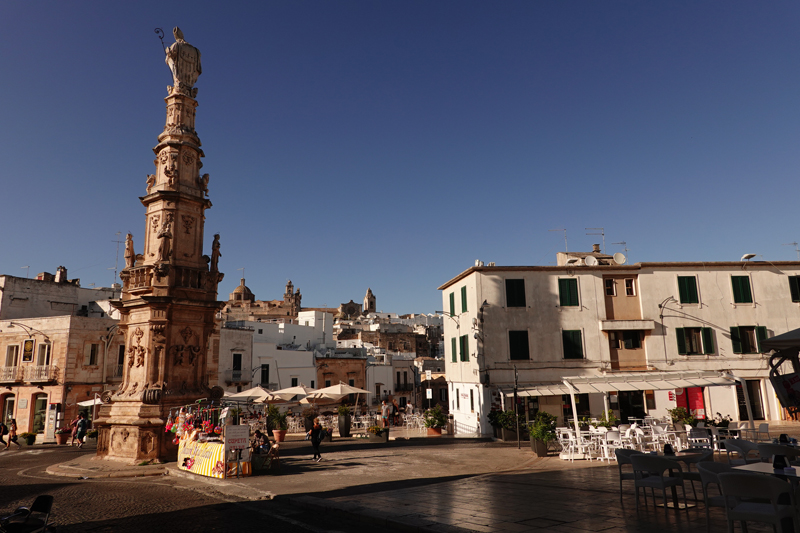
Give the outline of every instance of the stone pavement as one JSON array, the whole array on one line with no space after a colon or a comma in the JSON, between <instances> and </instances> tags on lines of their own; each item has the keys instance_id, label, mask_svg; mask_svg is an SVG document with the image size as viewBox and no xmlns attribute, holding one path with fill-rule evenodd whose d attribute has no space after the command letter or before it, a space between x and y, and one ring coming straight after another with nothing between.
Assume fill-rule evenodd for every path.
<instances>
[{"instance_id":1,"label":"stone pavement","mask_svg":"<svg viewBox=\"0 0 800 533\"><path fill-rule=\"evenodd\" d=\"M274 498L325 516L357 520L389 530L436 532L493 531L602 531L610 533L625 531L673 531L699 533L706 531L705 509L702 503L683 512L653 507L652 499L637 514L632 484L626 481L621 498L617 464L585 461L566 462L555 457L535 458L529 448L482 440L443 438L434 439L412 439L381 444L365 443L356 439L337 439L322 446L323 462L310 461L310 443L293 440L282 445L282 467L279 475L264 475L224 481L206 480L214 489L238 498L252 500ZM711 509L712 531L724 531L727 523L721 510ZM771 426L771 432L800 436L800 425ZM166 466L169 476L178 473L174 464ZM71 464L73 469L84 468L79 458ZM123 471L134 473L145 467L126 467ZM687 496L692 499L692 489L688 485ZM259 506L258 501L251 501L247 506ZM763 530L754 524L751 531ZM95 462L87 458L88 468ZM194 479L206 479L182 473Z\"/></svg>"}]
</instances>

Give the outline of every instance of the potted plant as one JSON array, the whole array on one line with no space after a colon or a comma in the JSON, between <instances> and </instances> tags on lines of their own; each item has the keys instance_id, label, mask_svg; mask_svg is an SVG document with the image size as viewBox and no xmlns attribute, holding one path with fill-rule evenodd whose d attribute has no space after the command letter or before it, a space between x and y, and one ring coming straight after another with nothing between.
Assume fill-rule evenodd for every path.
<instances>
[{"instance_id":1,"label":"potted plant","mask_svg":"<svg viewBox=\"0 0 800 533\"><path fill-rule=\"evenodd\" d=\"M527 424L522 415L518 417L513 410L507 410L500 413L497 418L500 425L500 434L503 441L517 441L517 428L518 426L521 433L520 438L523 440L527 440ZM517 418L519 418L519 424L517 424Z\"/></svg>"},{"instance_id":2,"label":"potted plant","mask_svg":"<svg viewBox=\"0 0 800 533\"><path fill-rule=\"evenodd\" d=\"M310 407L305 409L300 413L303 418L305 431L307 432L313 428L313 421L318 415L317 411L315 407Z\"/></svg>"},{"instance_id":3,"label":"potted plant","mask_svg":"<svg viewBox=\"0 0 800 533\"><path fill-rule=\"evenodd\" d=\"M71 435L72 427L63 427L55 431L55 437L57 445L65 445L69 439Z\"/></svg>"},{"instance_id":4,"label":"potted plant","mask_svg":"<svg viewBox=\"0 0 800 533\"><path fill-rule=\"evenodd\" d=\"M36 433L25 432L20 434L19 433L19 437L25 441L27 445L31 446L35 443L37 435Z\"/></svg>"},{"instance_id":5,"label":"potted plant","mask_svg":"<svg viewBox=\"0 0 800 533\"><path fill-rule=\"evenodd\" d=\"M343 404L338 407L338 430L341 437L350 437L351 431L351 419L350 408L347 404Z\"/></svg>"},{"instance_id":6,"label":"potted plant","mask_svg":"<svg viewBox=\"0 0 800 533\"><path fill-rule=\"evenodd\" d=\"M368 437L369 441L374 442L381 442L388 443L389 432L389 428L383 428L379 426L372 426L368 428Z\"/></svg>"},{"instance_id":7,"label":"potted plant","mask_svg":"<svg viewBox=\"0 0 800 533\"><path fill-rule=\"evenodd\" d=\"M332 428L325 427L321 427L324 432L325 437L323 439L324 442L332 442Z\"/></svg>"},{"instance_id":8,"label":"potted plant","mask_svg":"<svg viewBox=\"0 0 800 533\"><path fill-rule=\"evenodd\" d=\"M684 425L696 426L698 421L694 417L685 407L677 407L676 408L667 410L672 422L677 430L684 430ZM680 425L680 427L676 426Z\"/></svg>"},{"instance_id":9,"label":"potted plant","mask_svg":"<svg viewBox=\"0 0 800 533\"><path fill-rule=\"evenodd\" d=\"M547 454L547 443L557 438L556 433L556 429L557 417L544 411L538 411L530 425L529 432L531 444L531 448L537 457L545 457Z\"/></svg>"},{"instance_id":10,"label":"potted plant","mask_svg":"<svg viewBox=\"0 0 800 533\"><path fill-rule=\"evenodd\" d=\"M277 407L269 406L267 422L268 427L272 428L272 432L276 442L283 442L285 439L286 433L288 429L287 414L285 413L281 413Z\"/></svg>"},{"instance_id":11,"label":"potted plant","mask_svg":"<svg viewBox=\"0 0 800 533\"><path fill-rule=\"evenodd\" d=\"M614 410L609 409L608 411L603 413L601 417L595 422L591 424L596 428L599 427L604 427L610 429L618 424L618 420L613 411Z\"/></svg>"},{"instance_id":12,"label":"potted plant","mask_svg":"<svg viewBox=\"0 0 800 533\"><path fill-rule=\"evenodd\" d=\"M500 422L500 417L503 412L496 410L492 410L488 413L487 418L489 423L493 429L493 437L497 438L501 438L500 430L502 426Z\"/></svg>"},{"instance_id":13,"label":"potted plant","mask_svg":"<svg viewBox=\"0 0 800 533\"><path fill-rule=\"evenodd\" d=\"M442 433L442 428L446 426L447 422L447 417L440 406L436 405L434 408L426 410L424 414L424 424L427 429L427 434L430 436L440 436Z\"/></svg>"},{"instance_id":14,"label":"potted plant","mask_svg":"<svg viewBox=\"0 0 800 533\"><path fill-rule=\"evenodd\" d=\"M96 429L92 429L87 432L86 437L90 439L96 439L98 436L98 430Z\"/></svg>"}]
</instances>

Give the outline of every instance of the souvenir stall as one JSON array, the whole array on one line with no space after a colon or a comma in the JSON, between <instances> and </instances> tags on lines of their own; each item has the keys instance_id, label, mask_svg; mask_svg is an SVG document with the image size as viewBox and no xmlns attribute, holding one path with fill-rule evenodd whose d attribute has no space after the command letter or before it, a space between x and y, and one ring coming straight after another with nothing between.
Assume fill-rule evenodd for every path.
<instances>
[{"instance_id":1,"label":"souvenir stall","mask_svg":"<svg viewBox=\"0 0 800 533\"><path fill-rule=\"evenodd\" d=\"M165 431L174 433L174 443L178 445L178 469L199 475L222 479L229 477L247 476L251 474L249 438L249 425L236 425L238 421L233 409L217 405L197 403L180 408L177 413L171 413Z\"/></svg>"}]
</instances>

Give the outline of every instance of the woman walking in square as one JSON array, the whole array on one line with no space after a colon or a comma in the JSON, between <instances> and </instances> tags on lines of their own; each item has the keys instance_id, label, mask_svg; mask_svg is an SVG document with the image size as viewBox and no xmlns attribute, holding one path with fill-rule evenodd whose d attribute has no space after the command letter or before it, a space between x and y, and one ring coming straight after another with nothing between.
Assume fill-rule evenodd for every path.
<instances>
[{"instance_id":1,"label":"woman walking in square","mask_svg":"<svg viewBox=\"0 0 800 533\"><path fill-rule=\"evenodd\" d=\"M309 430L307 434L310 438L314 452L312 459L318 462L321 460L321 456L319 447L322 439L321 432L322 434L322 428L320 424L319 418L315 418L313 427Z\"/></svg>"},{"instance_id":2,"label":"woman walking in square","mask_svg":"<svg viewBox=\"0 0 800 533\"><path fill-rule=\"evenodd\" d=\"M16 420L12 418L8 426L9 432L9 440L5 448L7 450L12 442L16 444L20 450L21 446L18 441L17 430L17 425Z\"/></svg>"}]
</instances>

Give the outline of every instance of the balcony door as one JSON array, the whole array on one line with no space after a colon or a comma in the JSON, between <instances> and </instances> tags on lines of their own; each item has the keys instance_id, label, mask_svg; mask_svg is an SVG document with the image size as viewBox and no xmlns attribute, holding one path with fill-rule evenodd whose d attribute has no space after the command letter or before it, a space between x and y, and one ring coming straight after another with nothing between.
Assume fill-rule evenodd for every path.
<instances>
[{"instance_id":1,"label":"balcony door","mask_svg":"<svg viewBox=\"0 0 800 533\"><path fill-rule=\"evenodd\" d=\"M15 367L18 365L19 351L19 345L10 345L7 347L7 351L5 365L7 367Z\"/></svg>"},{"instance_id":2,"label":"balcony door","mask_svg":"<svg viewBox=\"0 0 800 533\"><path fill-rule=\"evenodd\" d=\"M38 347L37 366L49 366L51 363L51 345L49 344L40 343Z\"/></svg>"},{"instance_id":3,"label":"balcony door","mask_svg":"<svg viewBox=\"0 0 800 533\"><path fill-rule=\"evenodd\" d=\"M2 420L6 423L12 418L14 418L15 396L14 394L10 394L5 396L2 410Z\"/></svg>"},{"instance_id":4,"label":"balcony door","mask_svg":"<svg viewBox=\"0 0 800 533\"><path fill-rule=\"evenodd\" d=\"M34 395L33 399L33 409L32 432L35 433L43 433L46 419L47 398L48 398L47 394L42 393Z\"/></svg>"}]
</instances>

